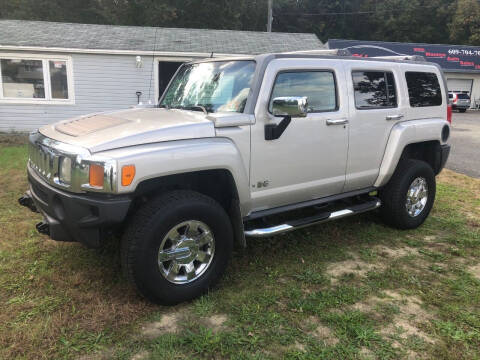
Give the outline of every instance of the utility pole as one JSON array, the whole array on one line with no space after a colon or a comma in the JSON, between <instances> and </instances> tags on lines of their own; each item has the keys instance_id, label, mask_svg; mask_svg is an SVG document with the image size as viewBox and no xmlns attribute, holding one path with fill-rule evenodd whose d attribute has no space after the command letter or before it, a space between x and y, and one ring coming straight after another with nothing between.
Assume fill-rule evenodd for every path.
<instances>
[{"instance_id":1,"label":"utility pole","mask_svg":"<svg viewBox=\"0 0 480 360\"><path fill-rule=\"evenodd\" d=\"M273 7L273 0L268 0L268 17L267 28L267 32L272 32L273 11L272 9Z\"/></svg>"}]
</instances>

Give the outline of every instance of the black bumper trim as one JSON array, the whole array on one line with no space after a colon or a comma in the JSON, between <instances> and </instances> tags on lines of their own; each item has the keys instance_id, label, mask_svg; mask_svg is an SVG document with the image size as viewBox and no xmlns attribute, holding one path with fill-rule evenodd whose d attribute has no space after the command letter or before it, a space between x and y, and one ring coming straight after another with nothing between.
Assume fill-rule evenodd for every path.
<instances>
[{"instance_id":1,"label":"black bumper trim","mask_svg":"<svg viewBox=\"0 0 480 360\"><path fill-rule=\"evenodd\" d=\"M450 145L446 144L445 145L441 145L440 157L440 161L439 168L437 174L444 168L449 156L450 150L451 149Z\"/></svg>"},{"instance_id":2,"label":"black bumper trim","mask_svg":"<svg viewBox=\"0 0 480 360\"><path fill-rule=\"evenodd\" d=\"M55 188L45 182L29 170L28 177L30 188L24 196L31 196L37 210L42 213L48 226L51 239L59 241L73 241L80 242L89 247L100 247L103 231L123 222L128 212L132 199L127 196L116 195L94 196L87 194L81 195L68 193Z\"/></svg>"}]
</instances>

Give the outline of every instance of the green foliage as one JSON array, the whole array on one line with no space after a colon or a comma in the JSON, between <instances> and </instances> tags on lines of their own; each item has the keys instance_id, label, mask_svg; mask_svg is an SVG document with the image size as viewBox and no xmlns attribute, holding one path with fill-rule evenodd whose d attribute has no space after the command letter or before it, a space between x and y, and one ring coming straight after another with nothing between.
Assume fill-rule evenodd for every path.
<instances>
[{"instance_id":1,"label":"green foliage","mask_svg":"<svg viewBox=\"0 0 480 360\"><path fill-rule=\"evenodd\" d=\"M347 38L369 40L440 43L451 42L465 44L480 45L480 3L476 0L385 0L274 0L274 13L273 27L274 31L315 33L323 42L331 38ZM203 28L265 31L267 19L267 0L0 0L0 18L71 22L147 26Z\"/></svg>"}]
</instances>

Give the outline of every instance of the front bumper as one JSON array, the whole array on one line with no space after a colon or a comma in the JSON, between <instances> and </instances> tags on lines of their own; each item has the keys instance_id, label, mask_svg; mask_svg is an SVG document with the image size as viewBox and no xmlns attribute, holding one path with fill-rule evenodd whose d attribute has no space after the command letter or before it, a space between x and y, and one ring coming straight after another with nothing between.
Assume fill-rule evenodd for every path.
<instances>
[{"instance_id":1,"label":"front bumper","mask_svg":"<svg viewBox=\"0 0 480 360\"><path fill-rule=\"evenodd\" d=\"M19 200L20 204L29 207L32 211L38 210L45 218L43 224L38 224L37 228L40 232L49 234L51 239L59 241L73 241L80 242L89 247L99 247L103 236L105 232L124 221L128 212L132 200L127 196L122 196L99 194L74 194L65 192L53 187L45 182L32 170L28 168L29 191ZM28 201L29 197L34 202Z\"/></svg>"}]
</instances>

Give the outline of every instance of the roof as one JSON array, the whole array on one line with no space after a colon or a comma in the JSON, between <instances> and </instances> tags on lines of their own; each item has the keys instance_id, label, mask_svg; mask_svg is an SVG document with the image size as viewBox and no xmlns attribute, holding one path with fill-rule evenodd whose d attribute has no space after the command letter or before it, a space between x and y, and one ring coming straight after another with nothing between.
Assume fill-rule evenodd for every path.
<instances>
[{"instance_id":1,"label":"roof","mask_svg":"<svg viewBox=\"0 0 480 360\"><path fill-rule=\"evenodd\" d=\"M13 47L70 49L79 50L107 50L131 52L133 51L142 52L148 51L190 53L254 54L306 50L324 48L323 44L314 34L304 33L257 32L251 31L221 30L148 27L86 24L14 20L0 20L0 49Z\"/></svg>"}]
</instances>

